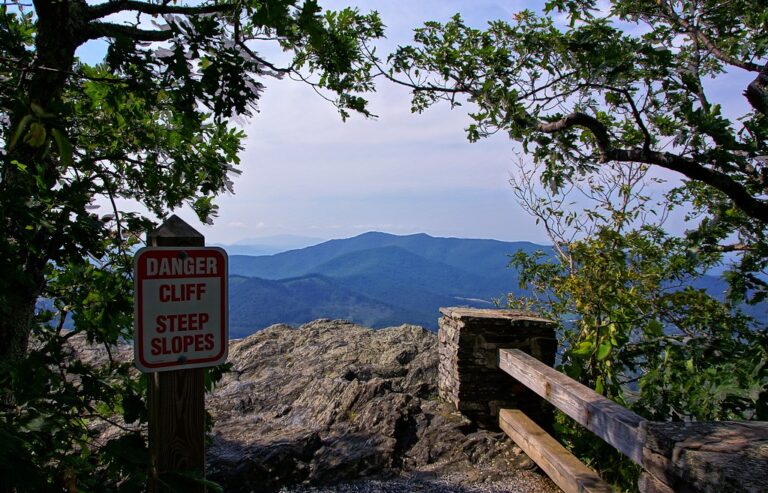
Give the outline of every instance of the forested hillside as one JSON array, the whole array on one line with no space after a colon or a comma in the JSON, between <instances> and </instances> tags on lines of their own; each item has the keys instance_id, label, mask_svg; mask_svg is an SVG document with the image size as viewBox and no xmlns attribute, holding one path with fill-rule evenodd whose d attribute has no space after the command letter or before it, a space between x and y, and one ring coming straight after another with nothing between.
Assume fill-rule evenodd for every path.
<instances>
[{"instance_id":1,"label":"forested hillside","mask_svg":"<svg viewBox=\"0 0 768 493\"><path fill-rule=\"evenodd\" d=\"M274 323L300 324L319 318L346 319L375 328L411 323L436 331L439 307L450 306L492 307L496 303L504 304L509 293L518 298L530 295L529 291L520 287L517 269L509 266L511 256L519 251L529 254L539 251L551 257L552 247L525 242L431 237L425 234L401 236L372 231L352 238L333 240L314 246L269 256L251 256L231 255L230 260L230 337L242 337ZM693 287L704 290L718 298L723 298L728 284L719 277L703 276L695 280ZM753 313L765 307L748 307Z\"/></svg>"},{"instance_id":2,"label":"forested hillside","mask_svg":"<svg viewBox=\"0 0 768 493\"><path fill-rule=\"evenodd\" d=\"M422 234L401 236L371 231L353 238L333 240L314 246L270 256L251 256L231 255L230 260L231 287L230 304L230 324L232 337L239 337L274 323L304 323L317 318L342 318L376 328L409 323L421 325L436 331L440 306L469 306L492 307L495 300L503 302L509 292L520 292L515 271L508 268L510 256L520 250L530 252L541 250L550 253L551 248L526 242L504 242L495 240L440 238Z\"/></svg>"}]
</instances>

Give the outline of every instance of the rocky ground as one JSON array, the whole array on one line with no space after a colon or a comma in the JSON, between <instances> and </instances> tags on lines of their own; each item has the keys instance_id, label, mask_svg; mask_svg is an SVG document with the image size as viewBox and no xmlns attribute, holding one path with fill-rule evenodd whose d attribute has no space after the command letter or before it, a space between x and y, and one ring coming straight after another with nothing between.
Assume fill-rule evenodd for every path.
<instances>
[{"instance_id":1,"label":"rocky ground","mask_svg":"<svg viewBox=\"0 0 768 493\"><path fill-rule=\"evenodd\" d=\"M437 342L435 334L411 325L373 331L344 321L319 320L297 328L279 324L230 344L229 360L234 366L208 398L206 405L215 422L211 444L208 450L208 476L223 485L226 492L335 493L370 492L394 493L419 492L497 493L508 492L554 492L559 491L503 433L479 429L437 397ZM85 351L86 358L99 356Z\"/></svg>"},{"instance_id":2,"label":"rocky ground","mask_svg":"<svg viewBox=\"0 0 768 493\"><path fill-rule=\"evenodd\" d=\"M342 321L319 320L295 329L285 325L276 325L230 345L230 360L234 366L207 402L215 419L214 440L209 452L210 477L227 485L227 491L257 491L254 485L290 492L417 491L558 491L547 479L532 471L533 464L501 433L476 429L449 405L437 399L437 355L435 335L417 326L404 326L375 331ZM390 476L385 480L340 483L332 487L305 486L337 483L363 476Z\"/></svg>"}]
</instances>

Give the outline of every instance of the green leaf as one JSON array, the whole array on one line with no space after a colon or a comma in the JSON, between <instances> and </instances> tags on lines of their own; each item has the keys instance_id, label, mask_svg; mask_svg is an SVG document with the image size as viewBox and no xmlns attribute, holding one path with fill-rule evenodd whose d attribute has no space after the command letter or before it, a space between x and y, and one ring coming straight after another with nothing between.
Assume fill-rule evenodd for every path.
<instances>
[{"instance_id":1,"label":"green leaf","mask_svg":"<svg viewBox=\"0 0 768 493\"><path fill-rule=\"evenodd\" d=\"M32 112L37 118L42 119L50 119L56 116L44 110L44 108L37 103L33 101L30 105Z\"/></svg>"},{"instance_id":2,"label":"green leaf","mask_svg":"<svg viewBox=\"0 0 768 493\"><path fill-rule=\"evenodd\" d=\"M610 341L605 341L601 343L598 349L596 358L599 362L605 359L610 355L612 348Z\"/></svg>"},{"instance_id":3,"label":"green leaf","mask_svg":"<svg viewBox=\"0 0 768 493\"><path fill-rule=\"evenodd\" d=\"M604 394L605 390L604 382L604 378L600 375L596 380L595 388L595 392L599 394Z\"/></svg>"},{"instance_id":4,"label":"green leaf","mask_svg":"<svg viewBox=\"0 0 768 493\"><path fill-rule=\"evenodd\" d=\"M663 325L659 321L655 319L650 319L646 324L646 332L651 336L656 337L660 337L663 333Z\"/></svg>"},{"instance_id":5,"label":"green leaf","mask_svg":"<svg viewBox=\"0 0 768 493\"><path fill-rule=\"evenodd\" d=\"M571 352L571 354L579 358L586 358L592 355L594 351L594 344L588 341L583 341L576 346Z\"/></svg>"},{"instance_id":6,"label":"green leaf","mask_svg":"<svg viewBox=\"0 0 768 493\"><path fill-rule=\"evenodd\" d=\"M31 147L40 147L44 145L47 138L47 131L45 127L41 122L34 121L29 124L29 128L24 138L24 142Z\"/></svg>"},{"instance_id":7,"label":"green leaf","mask_svg":"<svg viewBox=\"0 0 768 493\"><path fill-rule=\"evenodd\" d=\"M44 430L47 425L47 420L42 416L36 416L23 427L27 430L34 432L39 432Z\"/></svg>"},{"instance_id":8,"label":"green leaf","mask_svg":"<svg viewBox=\"0 0 768 493\"><path fill-rule=\"evenodd\" d=\"M51 134L55 140L60 157L62 165L68 167L72 166L73 162L73 150L71 144L64 133L59 129L55 127L51 129Z\"/></svg>"},{"instance_id":9,"label":"green leaf","mask_svg":"<svg viewBox=\"0 0 768 493\"><path fill-rule=\"evenodd\" d=\"M13 150L16 146L20 138L24 135L27 128L34 120L33 115L29 114L23 117L17 125L13 131L11 137L9 141L9 150Z\"/></svg>"}]
</instances>

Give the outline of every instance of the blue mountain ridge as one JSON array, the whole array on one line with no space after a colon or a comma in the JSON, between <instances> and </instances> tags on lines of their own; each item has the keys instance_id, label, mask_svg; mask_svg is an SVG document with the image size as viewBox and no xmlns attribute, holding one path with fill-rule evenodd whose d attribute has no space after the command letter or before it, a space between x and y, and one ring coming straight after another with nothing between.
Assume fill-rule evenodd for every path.
<instances>
[{"instance_id":1,"label":"blue mountain ridge","mask_svg":"<svg viewBox=\"0 0 768 493\"><path fill-rule=\"evenodd\" d=\"M530 253L540 250L551 256L553 248L528 242L505 242L497 240L442 238L421 234L402 236L376 232L369 232L352 238L328 241L317 245L267 256L230 255L229 304L230 335L234 338L242 337L276 323L300 324L320 318L345 319L370 327L379 328L409 323L436 330L440 307L451 306L494 307L497 299L503 306L507 292L521 297L529 293L520 288L516 271L508 267L510 256L520 250ZM693 280L690 287L705 290L717 299L723 299L728 287L723 277L707 275ZM763 323L768 319L767 304L741 306L744 313ZM54 309L51 300L41 298L37 304L37 311ZM73 317L69 316L64 327L73 328ZM682 287L670 285L669 290Z\"/></svg>"},{"instance_id":2,"label":"blue mountain ridge","mask_svg":"<svg viewBox=\"0 0 768 493\"><path fill-rule=\"evenodd\" d=\"M235 285L243 280L232 282L230 297L230 321L233 337L247 330L248 324L256 331L268 322L301 323L320 316L327 318L344 318L376 328L404 323L412 323L436 330L440 306L494 307L494 299L503 300L508 292L519 291L516 273L507 267L510 255L521 249L530 252L538 250L552 251L547 247L525 242L431 237L425 234L402 236L373 232L346 239L329 241L318 245L269 256L254 257L235 255L230 256L230 274L260 279L259 290L243 290ZM360 302L360 307L354 308L341 304L341 300ZM310 297L308 285L314 285L315 298ZM296 279L304 280L300 290L293 283Z\"/></svg>"},{"instance_id":3,"label":"blue mountain ridge","mask_svg":"<svg viewBox=\"0 0 768 493\"><path fill-rule=\"evenodd\" d=\"M410 313L406 310L362 295L327 277L315 274L280 280L269 280L230 275L229 292L230 305L229 316L230 338L238 338L246 336L261 328L278 323L299 324L320 318L347 319L368 326L383 326L400 324L403 317L421 322L418 314Z\"/></svg>"},{"instance_id":4,"label":"blue mountain ridge","mask_svg":"<svg viewBox=\"0 0 768 493\"><path fill-rule=\"evenodd\" d=\"M370 232L352 238L327 241L317 245L267 256L230 256L231 287L230 292L230 321L232 337L239 337L278 322L298 324L318 318L341 318L376 328L411 322L436 331L440 306L493 307L496 299L503 304L507 293L523 296L529 293L520 288L516 271L508 267L511 255L520 250L530 253L540 250L548 255L552 255L552 247L526 242L506 242L497 240L442 238L421 234L401 236L377 232ZM727 287L723 278L703 275L692 283L692 287L705 290L721 300ZM766 313L755 313L755 307L745 307L750 315L764 318Z\"/></svg>"},{"instance_id":5,"label":"blue mountain ridge","mask_svg":"<svg viewBox=\"0 0 768 493\"><path fill-rule=\"evenodd\" d=\"M230 256L230 271L246 276L261 277L267 279L278 279L310 273L317 267L342 255L365 250L394 246L398 247L424 258L436 261L480 276L497 275L507 267L509 260L508 256L519 250L523 250L530 253L539 250L551 253L551 247L527 242L506 242L497 240L449 238L433 237L422 233L402 236L378 232L369 232L351 238L332 240L313 246L268 256L250 256L234 255Z\"/></svg>"}]
</instances>

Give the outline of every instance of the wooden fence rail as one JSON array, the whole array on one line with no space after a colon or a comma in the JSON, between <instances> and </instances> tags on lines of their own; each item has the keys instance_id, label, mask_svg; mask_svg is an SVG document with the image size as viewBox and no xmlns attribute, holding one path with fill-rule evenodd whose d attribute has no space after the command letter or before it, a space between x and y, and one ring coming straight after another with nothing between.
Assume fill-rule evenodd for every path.
<instances>
[{"instance_id":1,"label":"wooden fence rail","mask_svg":"<svg viewBox=\"0 0 768 493\"><path fill-rule=\"evenodd\" d=\"M520 350L499 349L499 368L517 380L562 411L567 415L631 459L635 463L642 465L642 448L641 426L645 419L546 365Z\"/></svg>"},{"instance_id":2,"label":"wooden fence rail","mask_svg":"<svg viewBox=\"0 0 768 493\"><path fill-rule=\"evenodd\" d=\"M440 366L438 386L441 397L482 426L494 421L567 493L606 493L612 488L539 427L551 425L551 412L540 405L547 401L643 468L638 486L642 493L714 493L737 492L768 493L768 422L688 422L660 423L647 420L551 368L556 347L552 322L529 313L516 311L458 308L442 308L439 335Z\"/></svg>"},{"instance_id":3,"label":"wooden fence rail","mask_svg":"<svg viewBox=\"0 0 768 493\"><path fill-rule=\"evenodd\" d=\"M502 429L565 493L613 493L613 488L568 451L552 437L519 410L501 409L499 417L499 422Z\"/></svg>"}]
</instances>

